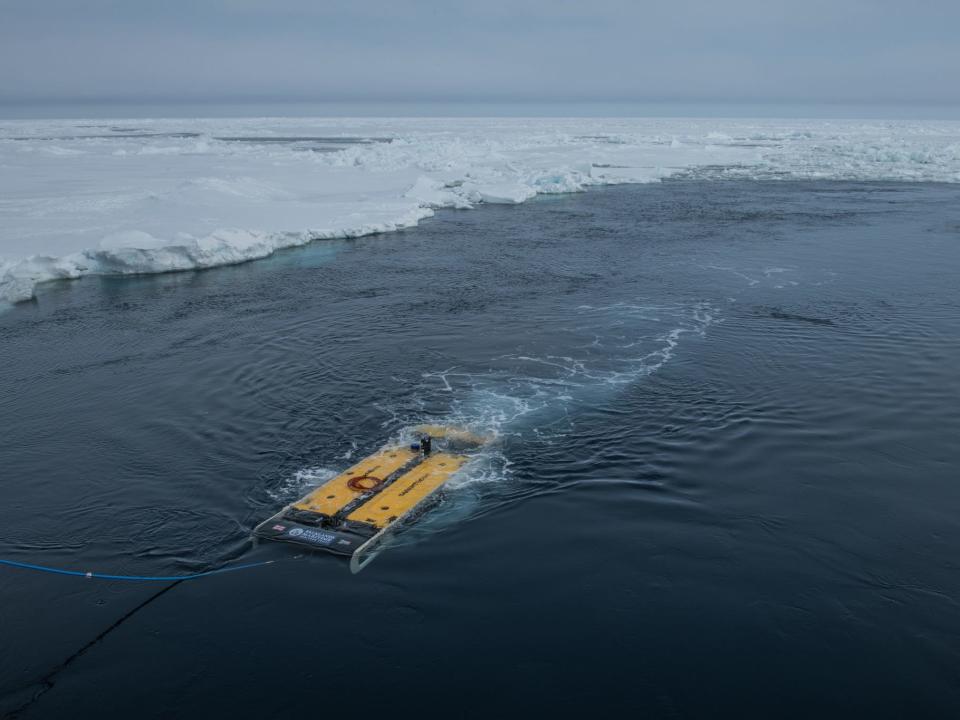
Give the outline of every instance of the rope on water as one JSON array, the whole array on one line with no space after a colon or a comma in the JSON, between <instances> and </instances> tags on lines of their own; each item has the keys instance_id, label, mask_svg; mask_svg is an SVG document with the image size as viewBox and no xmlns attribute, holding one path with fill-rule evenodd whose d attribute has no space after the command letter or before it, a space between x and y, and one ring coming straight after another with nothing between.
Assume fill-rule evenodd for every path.
<instances>
[{"instance_id":1,"label":"rope on water","mask_svg":"<svg viewBox=\"0 0 960 720\"><path fill-rule=\"evenodd\" d=\"M21 569L73 577L117 581L142 582L162 582L168 584L153 593L143 601L125 613L45 675L39 680L40 689L19 706L13 708L9 717L17 717L39 701L43 695L53 688L59 675L100 642L110 633L151 603L180 584L181 582L218 574L255 568L280 562L283 560L270 560L224 567L202 572L177 576L151 576L121 575L71 570L11 560L0 559L0 565ZM303 554L294 556L288 560L299 560Z\"/></svg>"},{"instance_id":2,"label":"rope on water","mask_svg":"<svg viewBox=\"0 0 960 720\"><path fill-rule=\"evenodd\" d=\"M119 575L85 571L70 570L10 560L0 559L0 565L40 572L91 579L137 582L177 582L196 579L219 574L243 570L269 565L278 561L269 560L230 566L192 574L173 576L155 576Z\"/></svg>"}]
</instances>

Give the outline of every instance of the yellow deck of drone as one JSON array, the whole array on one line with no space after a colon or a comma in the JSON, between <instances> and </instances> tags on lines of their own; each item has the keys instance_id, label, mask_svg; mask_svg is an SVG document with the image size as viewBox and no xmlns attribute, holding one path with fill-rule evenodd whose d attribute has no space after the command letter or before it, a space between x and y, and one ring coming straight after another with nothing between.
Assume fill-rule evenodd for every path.
<instances>
[{"instance_id":1,"label":"yellow deck of drone","mask_svg":"<svg viewBox=\"0 0 960 720\"><path fill-rule=\"evenodd\" d=\"M444 484L461 469L476 452L492 440L462 428L436 425L425 425L410 429L420 438L409 446L388 445L258 524L253 531L254 537L285 542L349 557L351 572L360 572L383 548L386 541L395 528L418 517L432 503ZM433 439L434 449L425 443L426 438Z\"/></svg>"},{"instance_id":2,"label":"yellow deck of drone","mask_svg":"<svg viewBox=\"0 0 960 720\"><path fill-rule=\"evenodd\" d=\"M348 483L354 477L373 476L382 480L414 460L418 454L405 447L388 447L363 460L299 500L292 507L298 510L303 510L333 515L358 498L363 492L349 487Z\"/></svg>"},{"instance_id":3,"label":"yellow deck of drone","mask_svg":"<svg viewBox=\"0 0 960 720\"><path fill-rule=\"evenodd\" d=\"M347 515L348 520L368 523L378 528L385 528L398 519L402 517L443 484L468 461L466 456L438 452L427 457L412 469L395 480L387 487Z\"/></svg>"}]
</instances>

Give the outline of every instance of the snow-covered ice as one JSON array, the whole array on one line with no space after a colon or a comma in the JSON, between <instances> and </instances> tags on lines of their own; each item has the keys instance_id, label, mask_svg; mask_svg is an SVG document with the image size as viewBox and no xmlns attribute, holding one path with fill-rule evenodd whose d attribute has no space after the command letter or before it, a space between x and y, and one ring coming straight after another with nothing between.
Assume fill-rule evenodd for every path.
<instances>
[{"instance_id":1,"label":"snow-covered ice","mask_svg":"<svg viewBox=\"0 0 960 720\"><path fill-rule=\"evenodd\" d=\"M32 298L37 282L97 273L146 273L209 267L266 257L278 249L321 239L351 237L413 226L440 207L470 208L483 203L520 203L538 194L576 192L596 184L653 182L685 172L709 177L798 178L960 182L960 123L907 121L623 119L300 118L290 119L0 121L0 303Z\"/></svg>"}]
</instances>

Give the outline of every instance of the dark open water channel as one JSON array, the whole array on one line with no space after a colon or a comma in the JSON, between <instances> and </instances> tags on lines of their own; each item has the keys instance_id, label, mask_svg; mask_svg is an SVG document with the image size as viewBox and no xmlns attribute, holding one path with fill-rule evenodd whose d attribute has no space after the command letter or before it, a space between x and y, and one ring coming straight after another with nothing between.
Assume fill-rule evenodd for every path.
<instances>
[{"instance_id":1,"label":"dark open water channel","mask_svg":"<svg viewBox=\"0 0 960 720\"><path fill-rule=\"evenodd\" d=\"M647 718L957 717L960 707L960 186L688 180L539 199L522 206L442 213L416 230L289 251L263 262L210 271L135 278L94 278L44 287L37 302L0 314L0 557L85 570L152 575L192 572L234 560L290 559L297 550L248 542L256 522L416 421L456 421L500 433L500 442L461 479L438 510L356 577L336 557L318 556L180 584L156 597L92 645L87 644L164 587L101 582L0 568L0 710L29 718L322 717L339 712L459 717L562 716L623 712Z\"/></svg>"}]
</instances>

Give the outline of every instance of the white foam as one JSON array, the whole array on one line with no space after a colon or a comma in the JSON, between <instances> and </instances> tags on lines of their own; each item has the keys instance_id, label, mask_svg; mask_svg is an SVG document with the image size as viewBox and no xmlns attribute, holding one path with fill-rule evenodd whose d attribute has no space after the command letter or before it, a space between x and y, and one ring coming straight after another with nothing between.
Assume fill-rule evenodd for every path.
<instances>
[{"instance_id":1,"label":"white foam","mask_svg":"<svg viewBox=\"0 0 960 720\"><path fill-rule=\"evenodd\" d=\"M146 273L209 267L263 258L280 249L320 239L353 237L411 227L441 207L468 208L484 203L521 203L538 194L576 192L596 184L654 182L679 173L702 170L711 177L810 178L960 182L960 123L742 120L449 118L363 119L158 120L98 121L96 130L83 121L9 121L0 123L0 303L30 299L38 282L97 273ZM393 141L348 144L313 141L250 143L217 138L266 137L388 138Z\"/></svg>"},{"instance_id":2,"label":"white foam","mask_svg":"<svg viewBox=\"0 0 960 720\"><path fill-rule=\"evenodd\" d=\"M289 503L301 497L313 488L317 487L335 477L339 472L330 468L315 466L310 466L296 471L291 475L283 479L279 486L267 491L273 501L281 503Z\"/></svg>"},{"instance_id":3,"label":"white foam","mask_svg":"<svg viewBox=\"0 0 960 720\"><path fill-rule=\"evenodd\" d=\"M501 437L540 426L544 433L543 418L550 417L550 423L563 416L570 405L633 382L656 372L672 359L684 336L704 336L708 328L719 321L720 311L709 303L681 304L618 304L608 306L582 306L574 309L574 322L579 318L580 325L558 333L557 339L571 354L530 353L523 351L491 358L488 362L490 369L479 372L454 367L422 373L426 396L437 391L450 394L450 414L432 421L468 427L477 433ZM390 410L390 425L424 422L413 407L406 411ZM598 334L594 343L577 344L589 332ZM557 428L557 436L562 438L565 429Z\"/></svg>"}]
</instances>

